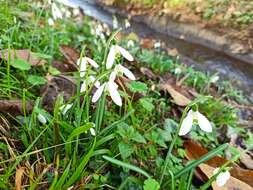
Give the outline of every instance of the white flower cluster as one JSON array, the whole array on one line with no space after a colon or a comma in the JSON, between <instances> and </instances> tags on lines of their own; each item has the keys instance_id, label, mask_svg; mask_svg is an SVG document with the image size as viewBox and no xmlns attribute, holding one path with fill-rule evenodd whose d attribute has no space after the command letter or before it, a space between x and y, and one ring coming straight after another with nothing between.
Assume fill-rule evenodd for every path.
<instances>
[{"instance_id":1,"label":"white flower cluster","mask_svg":"<svg viewBox=\"0 0 253 190\"><path fill-rule=\"evenodd\" d=\"M86 91L87 87L88 87L94 84L94 85L97 89L92 98L93 103L97 102L102 95L104 93L109 92L110 97L112 98L113 102L119 106L122 106L122 100L120 95L118 91L118 86L115 82L116 77L120 75L124 75L131 80L135 80L136 79L134 75L129 69L124 66L120 64L118 64L113 67L117 55L119 54L129 61L133 61L134 59L132 55L125 49L122 47L118 45L112 45L108 54L105 67L112 72L109 75L109 80L105 82L102 84L98 81L94 75L92 75L86 76L88 64L89 65L97 70L100 66L93 60L87 57L83 57L78 59L77 64L80 69L80 76L81 78L85 77L85 78L82 83L80 91L82 93Z\"/></svg>"}]
</instances>

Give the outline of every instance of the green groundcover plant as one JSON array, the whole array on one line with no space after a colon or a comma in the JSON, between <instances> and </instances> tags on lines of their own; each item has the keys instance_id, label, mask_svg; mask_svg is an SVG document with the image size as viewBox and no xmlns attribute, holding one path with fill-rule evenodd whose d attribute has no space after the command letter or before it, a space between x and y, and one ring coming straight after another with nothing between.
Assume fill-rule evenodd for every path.
<instances>
[{"instance_id":1,"label":"green groundcover plant","mask_svg":"<svg viewBox=\"0 0 253 190\"><path fill-rule=\"evenodd\" d=\"M238 159L239 153L232 151L232 159L215 170L212 177L206 183L199 185L193 183L194 170L202 163L218 155L224 155L224 151L229 149L227 143L220 143L216 128L226 127L237 129L237 120L236 111L232 106L224 105L223 100L228 97L233 97L239 101L244 98L233 89L222 90L223 85L219 85L217 93L225 95L217 99L209 96L210 84L210 79L216 76L209 76L186 67L160 52L145 50L136 45L126 48L128 42L115 40L119 30L112 33L106 32L101 25L87 17L73 23L73 15L78 9L71 10L55 2L32 1L26 2L21 1L5 2L0 1L0 7L2 15L0 25L1 34L0 48L7 50L30 49L36 57L47 60L47 64L37 67L31 66L27 60L9 58L1 60L0 76L1 84L1 99L22 99L23 114L18 116L1 114L1 121L5 121L9 130L1 129L2 138L0 144L0 189L11 189L18 185L19 179L24 189L124 189L142 189L147 190L170 189L208 189L213 182L220 186L225 185L230 176L230 164ZM157 73L172 72L176 78L188 73L191 77L185 83L190 86L195 87L201 94L184 108L178 108L180 115L172 115L176 105L170 101L158 90L152 87L156 81L150 81L136 75L134 69L126 63L137 66L141 64L149 67ZM63 92L57 94L56 100L52 105L52 110L46 110L43 106L43 99L38 91L47 83L46 76L62 77L70 77L75 81L76 89L71 97L66 99ZM63 44L74 47L81 52L75 64L77 71L62 73L52 66L53 61L63 59L58 47ZM206 144L210 151L199 159L186 162L185 151L182 143L186 136ZM33 101L33 108L30 114L25 106L28 101ZM128 80L122 80L124 76ZM18 178L21 172L22 178Z\"/></svg>"}]
</instances>

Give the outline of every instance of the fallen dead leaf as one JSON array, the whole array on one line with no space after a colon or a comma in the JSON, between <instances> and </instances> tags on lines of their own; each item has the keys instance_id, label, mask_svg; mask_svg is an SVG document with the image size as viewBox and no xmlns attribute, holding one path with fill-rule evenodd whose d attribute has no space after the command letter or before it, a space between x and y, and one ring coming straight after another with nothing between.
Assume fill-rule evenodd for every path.
<instances>
[{"instance_id":1,"label":"fallen dead leaf","mask_svg":"<svg viewBox=\"0 0 253 190\"><path fill-rule=\"evenodd\" d=\"M22 112L24 111L23 106L24 105L22 100L16 99L18 100L0 100L0 111L4 113L8 113L14 115L21 115L25 114ZM26 107L25 109L27 113L31 113L31 112L33 108L33 103L29 101L26 102Z\"/></svg>"},{"instance_id":2,"label":"fallen dead leaf","mask_svg":"<svg viewBox=\"0 0 253 190\"><path fill-rule=\"evenodd\" d=\"M173 99L175 103L176 104L180 106L186 106L192 101L185 96L176 90L169 84L163 84L159 86L162 88L160 89L163 89L167 91L168 91L168 92L171 96Z\"/></svg>"},{"instance_id":3,"label":"fallen dead leaf","mask_svg":"<svg viewBox=\"0 0 253 190\"><path fill-rule=\"evenodd\" d=\"M22 182L22 177L24 173L25 169L22 167L21 167L16 170L15 181L15 190L21 190Z\"/></svg>"},{"instance_id":4,"label":"fallen dead leaf","mask_svg":"<svg viewBox=\"0 0 253 190\"><path fill-rule=\"evenodd\" d=\"M0 59L8 60L9 54L10 54L10 59L12 60L17 59L21 59L25 60L33 66L40 66L45 64L48 62L45 60L40 58L34 53L27 49L19 50L15 50L13 49L9 52L7 48L6 50L2 50L0 53Z\"/></svg>"},{"instance_id":5,"label":"fallen dead leaf","mask_svg":"<svg viewBox=\"0 0 253 190\"><path fill-rule=\"evenodd\" d=\"M70 68L72 69L70 70L76 71L77 69L77 65L76 65L78 58L79 60L80 54L77 50L76 50L68 46L64 45L62 45L61 47L60 45L60 50L63 55L65 58L67 62L65 63L68 63Z\"/></svg>"},{"instance_id":6,"label":"fallen dead leaf","mask_svg":"<svg viewBox=\"0 0 253 190\"><path fill-rule=\"evenodd\" d=\"M151 69L150 71L150 69L145 67L141 67L140 70L140 72L146 76L147 76L148 79L155 79L156 77L154 73L153 73Z\"/></svg>"},{"instance_id":7,"label":"fallen dead leaf","mask_svg":"<svg viewBox=\"0 0 253 190\"><path fill-rule=\"evenodd\" d=\"M178 50L175 48L171 49L168 49L167 52L169 55L174 57L178 55Z\"/></svg>"},{"instance_id":8,"label":"fallen dead leaf","mask_svg":"<svg viewBox=\"0 0 253 190\"><path fill-rule=\"evenodd\" d=\"M184 145L186 152L186 157L190 160L194 160L198 159L202 156L208 153L208 150L204 148L200 145L197 143L190 140L186 140L188 141L185 141ZM233 164L231 165L232 169L230 170L231 176L247 184L252 187L253 187L253 172L252 170L244 169L235 164ZM205 162L208 166L215 168L220 167L228 161L224 158L217 156L216 156L211 159ZM202 180L206 177L201 176L201 171L200 173L197 169L198 174L196 175Z\"/></svg>"},{"instance_id":9,"label":"fallen dead leaf","mask_svg":"<svg viewBox=\"0 0 253 190\"><path fill-rule=\"evenodd\" d=\"M141 39L140 45L144 48L149 49L153 49L155 42L153 39L145 38L147 39Z\"/></svg>"},{"instance_id":10,"label":"fallen dead leaf","mask_svg":"<svg viewBox=\"0 0 253 190\"><path fill-rule=\"evenodd\" d=\"M64 100L67 100L74 96L76 92L76 81L72 78L67 76L61 75L58 76L47 76L47 81L48 81L47 85L44 86L41 91L42 93L42 104L44 108L48 111L53 111L54 105L58 95L63 92L63 96Z\"/></svg>"},{"instance_id":11,"label":"fallen dead leaf","mask_svg":"<svg viewBox=\"0 0 253 190\"><path fill-rule=\"evenodd\" d=\"M214 181L212 184L212 186L213 190L253 190L253 188L244 182L232 176L230 178L225 185L221 187L217 186L216 182ZM198 166L205 175L209 178L211 178L213 176L213 172L215 168L210 166L206 164L201 164Z\"/></svg>"}]
</instances>

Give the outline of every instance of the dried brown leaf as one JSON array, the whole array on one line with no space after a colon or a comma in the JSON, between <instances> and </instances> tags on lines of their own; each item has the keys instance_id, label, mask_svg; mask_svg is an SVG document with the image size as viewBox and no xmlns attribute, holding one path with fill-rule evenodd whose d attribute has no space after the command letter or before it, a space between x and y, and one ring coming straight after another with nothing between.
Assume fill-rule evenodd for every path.
<instances>
[{"instance_id":1,"label":"dried brown leaf","mask_svg":"<svg viewBox=\"0 0 253 190\"><path fill-rule=\"evenodd\" d=\"M224 186L220 187L217 186L215 180L212 184L212 186L213 190L245 190L253 190L253 188L249 185L242 181L232 176L230 178ZM209 178L211 178L213 176L213 172L215 168L206 164L201 164L198 166L205 175Z\"/></svg>"},{"instance_id":2,"label":"dried brown leaf","mask_svg":"<svg viewBox=\"0 0 253 190\"><path fill-rule=\"evenodd\" d=\"M18 100L0 100L0 111L4 113L8 113L14 115L22 115L24 110L23 108L24 104L22 100L16 99ZM27 100L25 109L27 113L30 113L32 111L33 107L33 103L29 101L28 102Z\"/></svg>"},{"instance_id":3,"label":"dried brown leaf","mask_svg":"<svg viewBox=\"0 0 253 190\"><path fill-rule=\"evenodd\" d=\"M43 65L47 63L46 61L38 57L34 53L27 49L19 50L15 50L13 49L9 52L7 48L6 50L2 50L0 53L0 59L8 60L9 54L10 54L10 59L12 60L17 59L21 59L25 60L33 66L39 66Z\"/></svg>"},{"instance_id":4,"label":"dried brown leaf","mask_svg":"<svg viewBox=\"0 0 253 190\"><path fill-rule=\"evenodd\" d=\"M171 96L176 104L180 106L186 106L192 101L174 88L173 87L172 85L168 84L162 84L160 87L165 90L168 91L168 92Z\"/></svg>"},{"instance_id":5,"label":"dried brown leaf","mask_svg":"<svg viewBox=\"0 0 253 190\"><path fill-rule=\"evenodd\" d=\"M190 140L189 140L185 142L184 145L186 151L186 155L189 160L194 160L198 159L202 156L208 153L208 150L203 147L197 143ZM232 169L230 170L231 176L247 184L252 187L253 187L253 171L251 170L244 169L234 164L231 165ZM224 158L217 156L216 156L211 159L205 162L205 164L215 168L220 167L228 161ZM202 179L205 177L201 176L201 173L197 173L202 177Z\"/></svg>"},{"instance_id":6,"label":"dried brown leaf","mask_svg":"<svg viewBox=\"0 0 253 190\"><path fill-rule=\"evenodd\" d=\"M61 52L64 56L66 60L66 63L70 65L69 66L71 70L72 71L76 71L77 69L77 65L76 65L78 58L79 60L80 54L77 50L76 50L68 46L64 45L62 45L61 47L60 45L60 50Z\"/></svg>"},{"instance_id":7,"label":"dried brown leaf","mask_svg":"<svg viewBox=\"0 0 253 190\"><path fill-rule=\"evenodd\" d=\"M15 181L15 190L21 190L22 182L22 177L25 171L26 170L22 167L21 167L16 170Z\"/></svg>"}]
</instances>

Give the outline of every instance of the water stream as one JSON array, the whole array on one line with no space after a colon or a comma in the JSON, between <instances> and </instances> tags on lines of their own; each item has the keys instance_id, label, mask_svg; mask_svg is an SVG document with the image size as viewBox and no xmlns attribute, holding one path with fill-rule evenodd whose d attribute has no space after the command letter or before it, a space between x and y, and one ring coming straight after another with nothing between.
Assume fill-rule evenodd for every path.
<instances>
[{"instance_id":1,"label":"water stream","mask_svg":"<svg viewBox=\"0 0 253 190\"><path fill-rule=\"evenodd\" d=\"M139 37L144 38L151 38L158 41L165 43L168 48L176 48L179 53L181 61L186 64L193 66L197 70L206 71L204 72L214 73L218 72L221 78L229 80L233 85L242 90L253 100L253 66L243 62L237 60L230 57L226 55L204 47L199 45L193 44L180 39L176 39L167 35L157 32L151 29L146 25L142 23L138 22L130 21L132 26L123 32L129 33L132 32L136 33ZM71 0L70 5L74 6L78 6L83 10L85 15L92 17L111 26L112 26L113 22L113 16L116 16L120 25L124 26L125 18L118 15L113 15L107 11L98 6L91 0ZM66 2L69 0L65 0Z\"/></svg>"}]
</instances>

